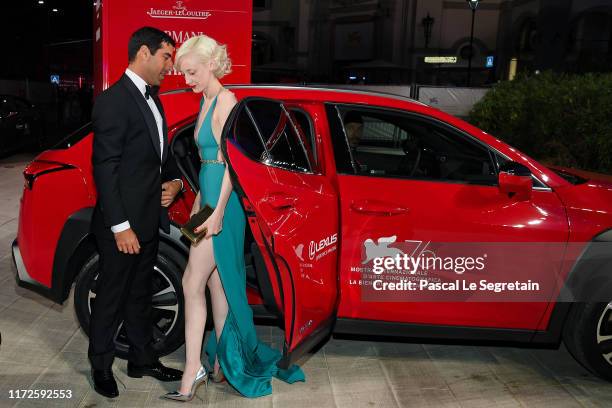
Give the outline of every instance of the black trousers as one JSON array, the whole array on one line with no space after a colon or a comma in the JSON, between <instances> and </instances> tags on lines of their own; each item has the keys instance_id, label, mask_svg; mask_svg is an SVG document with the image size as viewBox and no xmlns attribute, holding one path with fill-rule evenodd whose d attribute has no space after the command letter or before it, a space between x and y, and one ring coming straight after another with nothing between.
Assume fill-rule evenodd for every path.
<instances>
[{"instance_id":1,"label":"black trousers","mask_svg":"<svg viewBox=\"0 0 612 408\"><path fill-rule=\"evenodd\" d=\"M152 313L152 280L159 243L157 239L144 243L140 243L141 247L139 255L125 254L119 251L114 240L96 239L100 256L99 273L96 288L96 294L91 313L88 355L93 369L111 369L115 354L114 340L118 327L122 320L125 328L130 346L128 360L136 365L146 365L155 362L157 358L151 347L153 338Z\"/></svg>"}]
</instances>

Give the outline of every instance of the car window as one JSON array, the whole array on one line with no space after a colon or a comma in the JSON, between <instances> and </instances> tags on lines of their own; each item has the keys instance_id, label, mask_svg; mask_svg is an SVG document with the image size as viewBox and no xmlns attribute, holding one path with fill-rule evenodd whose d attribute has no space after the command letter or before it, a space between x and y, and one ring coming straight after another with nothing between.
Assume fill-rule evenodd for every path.
<instances>
[{"instance_id":1,"label":"car window","mask_svg":"<svg viewBox=\"0 0 612 408\"><path fill-rule=\"evenodd\" d=\"M337 122L335 126L329 125L333 138L342 141L334 143L337 168L340 173L379 177L390 177L460 182L489 185L497 183L497 170L488 149L455 130L416 115L406 114L384 109L345 107L337 105L335 113L328 108L328 114Z\"/></svg>"},{"instance_id":2,"label":"car window","mask_svg":"<svg viewBox=\"0 0 612 408\"><path fill-rule=\"evenodd\" d=\"M193 191L199 191L199 171L201 164L198 148L196 144L194 136L195 124L195 120L178 130L172 137L170 144L170 148L179 169L184 176Z\"/></svg>"},{"instance_id":3,"label":"car window","mask_svg":"<svg viewBox=\"0 0 612 408\"><path fill-rule=\"evenodd\" d=\"M316 151L315 135L313 129L312 121L310 120L310 116L303 110L292 106L289 110L299 132L304 136L305 142L307 149L311 155L313 160L313 166L318 162Z\"/></svg>"},{"instance_id":4,"label":"car window","mask_svg":"<svg viewBox=\"0 0 612 408\"><path fill-rule=\"evenodd\" d=\"M52 147L52 149L58 150L70 148L72 146L76 144L91 134L93 130L91 121L87 123L70 134L65 138Z\"/></svg>"},{"instance_id":5,"label":"car window","mask_svg":"<svg viewBox=\"0 0 612 408\"><path fill-rule=\"evenodd\" d=\"M234 125L232 137L239 147L251 158L265 164L300 172L311 172L313 161L312 148L302 126L295 117L295 112L290 112L281 102L268 100L255 99L246 101L240 109Z\"/></svg>"}]
</instances>

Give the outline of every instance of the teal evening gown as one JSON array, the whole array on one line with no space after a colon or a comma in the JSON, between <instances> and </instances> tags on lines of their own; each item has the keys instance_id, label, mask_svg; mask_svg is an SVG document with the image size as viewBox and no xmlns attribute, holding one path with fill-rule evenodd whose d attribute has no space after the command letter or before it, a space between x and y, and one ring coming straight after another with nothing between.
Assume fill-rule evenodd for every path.
<instances>
[{"instance_id":1,"label":"teal evening gown","mask_svg":"<svg viewBox=\"0 0 612 408\"><path fill-rule=\"evenodd\" d=\"M219 363L228 382L245 397L259 397L272 393L271 380L273 376L289 383L306 380L304 374L297 364L285 370L278 368L276 364L281 356L280 352L271 348L258 340L253 319L252 310L247 301L246 288L246 275L244 259L245 216L236 193L232 191L225 209L222 232L212 237L214 257L227 300L229 311L218 343L213 329L205 348L212 368L217 354ZM208 205L215 209L219 196L226 165L219 163L202 163L199 175L199 182L201 193L201 206ZM197 142L202 160L217 160L218 146L212 132L212 114L217 102L215 97L203 121L197 136ZM204 102L202 98L200 110Z\"/></svg>"}]
</instances>

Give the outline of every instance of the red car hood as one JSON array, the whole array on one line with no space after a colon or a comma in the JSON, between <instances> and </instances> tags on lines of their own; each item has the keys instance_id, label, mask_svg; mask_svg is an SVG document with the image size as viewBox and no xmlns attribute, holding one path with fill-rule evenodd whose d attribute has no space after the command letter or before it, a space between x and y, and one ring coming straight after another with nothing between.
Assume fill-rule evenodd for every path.
<instances>
[{"instance_id":1,"label":"red car hood","mask_svg":"<svg viewBox=\"0 0 612 408\"><path fill-rule=\"evenodd\" d=\"M596 183L600 183L604 186L612 186L612 175L605 174L586 171L564 167L558 166L547 166L552 170L558 173L565 174L583 179L587 181L591 181Z\"/></svg>"},{"instance_id":2,"label":"red car hood","mask_svg":"<svg viewBox=\"0 0 612 408\"><path fill-rule=\"evenodd\" d=\"M595 231L603 231L612 228L612 176L603 174L559 167L549 167L554 171L561 175L572 183L563 187L554 189L566 207L570 224L574 229L583 223L590 224L587 228L592 231L593 223L595 224Z\"/></svg>"}]
</instances>

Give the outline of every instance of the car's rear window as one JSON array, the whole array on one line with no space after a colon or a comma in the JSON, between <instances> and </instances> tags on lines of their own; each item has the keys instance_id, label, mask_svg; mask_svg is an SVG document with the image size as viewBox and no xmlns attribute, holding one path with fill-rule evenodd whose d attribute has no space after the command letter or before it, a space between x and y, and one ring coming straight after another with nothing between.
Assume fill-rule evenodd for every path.
<instances>
[{"instance_id":1,"label":"car's rear window","mask_svg":"<svg viewBox=\"0 0 612 408\"><path fill-rule=\"evenodd\" d=\"M70 134L65 138L52 147L52 149L57 150L65 149L69 148L83 139L92 132L92 123L90 122L80 128Z\"/></svg>"}]
</instances>

